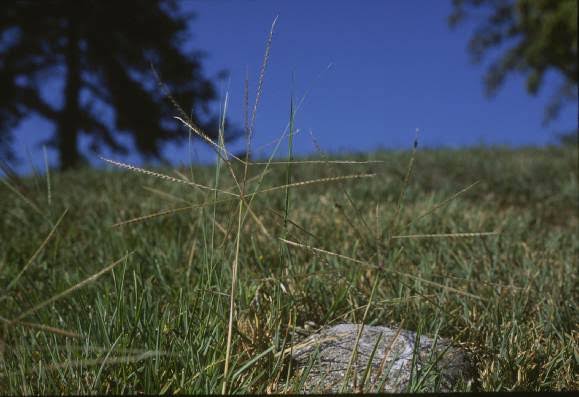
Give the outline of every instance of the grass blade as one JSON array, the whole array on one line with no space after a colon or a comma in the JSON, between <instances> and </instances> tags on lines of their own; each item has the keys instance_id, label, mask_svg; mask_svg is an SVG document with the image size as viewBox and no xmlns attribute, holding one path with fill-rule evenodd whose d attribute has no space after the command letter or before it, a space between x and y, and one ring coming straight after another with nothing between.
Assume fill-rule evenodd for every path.
<instances>
[{"instance_id":1,"label":"grass blade","mask_svg":"<svg viewBox=\"0 0 579 397\"><path fill-rule=\"evenodd\" d=\"M132 253L131 252L120 259L116 261L94 274L82 281L76 284L64 291L52 297L29 309L20 314L16 319L11 321L15 322L19 321L27 317L48 305L58 300L83 287L88 284L93 282L100 277L111 270L120 263L127 259Z\"/></svg>"}]
</instances>

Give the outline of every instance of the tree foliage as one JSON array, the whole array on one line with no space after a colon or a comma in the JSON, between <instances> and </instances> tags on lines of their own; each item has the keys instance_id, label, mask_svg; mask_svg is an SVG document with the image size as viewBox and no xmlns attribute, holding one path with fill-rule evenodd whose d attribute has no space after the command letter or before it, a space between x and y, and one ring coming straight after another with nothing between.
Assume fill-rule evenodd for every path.
<instances>
[{"instance_id":1,"label":"tree foliage","mask_svg":"<svg viewBox=\"0 0 579 397\"><path fill-rule=\"evenodd\" d=\"M186 138L187 134L173 118L175 111L164 96L151 69L152 64L175 100L209 136L216 137L217 118L211 114L209 104L216 99L216 93L212 82L203 76L200 60L203 53L183 48L188 34L187 23L192 16L182 14L175 0L125 0L121 2L88 0L59 0L55 1L16 1L0 5L0 155L6 158L13 158L10 144L14 130L27 117L36 114L52 122L54 126L53 136L49 143L59 151L61 169L71 168L83 161L78 147L79 133L90 137L90 151L99 152L106 146L119 153L126 153L128 149L119 137L121 133L130 136L137 150L147 158L161 158L161 144L167 141ZM61 99L55 100L55 95L46 95L47 84L60 80L62 89L57 92Z\"/></svg>"},{"instance_id":2,"label":"tree foliage","mask_svg":"<svg viewBox=\"0 0 579 397\"><path fill-rule=\"evenodd\" d=\"M481 62L485 55L495 49L505 50L501 56L491 63L485 77L487 95L493 95L503 83L508 74L521 72L526 78L527 91L531 94L537 94L544 80L545 75L550 69L561 73L564 80L547 106L545 113L545 123L557 117L560 109L565 102L575 102L577 98L578 71L577 62L577 0L453 0L453 11L449 18L449 23L452 28L470 16L477 15L483 19L479 24L469 42L469 52L474 62Z\"/></svg>"}]
</instances>

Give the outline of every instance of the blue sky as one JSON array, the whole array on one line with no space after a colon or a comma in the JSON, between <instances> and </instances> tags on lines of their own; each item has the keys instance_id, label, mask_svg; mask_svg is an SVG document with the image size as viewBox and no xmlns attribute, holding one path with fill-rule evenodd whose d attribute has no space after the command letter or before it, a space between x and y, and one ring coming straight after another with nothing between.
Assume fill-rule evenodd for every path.
<instances>
[{"instance_id":1,"label":"blue sky","mask_svg":"<svg viewBox=\"0 0 579 397\"><path fill-rule=\"evenodd\" d=\"M482 78L486 66L471 64L466 49L474 24L466 24L454 30L449 29L445 19L451 11L451 0L345 1L190 0L181 2L185 8L197 12L197 17L191 24L191 38L188 45L208 52L203 64L207 76L216 76L220 69L229 69L230 79L216 84L220 93L229 95L228 116L241 125L243 118L243 87L246 69L250 77L250 101L254 99L258 72L261 64L267 35L274 18L278 16L262 98L256 121L254 149L280 137L288 122L291 93L298 100L309 92L296 116L296 126L300 131L295 140L295 149L298 154L316 153L310 131L321 147L328 152L369 151L379 148L410 148L416 128L420 128L420 145L458 147L480 144L493 145L543 145L556 142L555 132L569 130L577 125L577 106L568 105L557 120L546 127L542 125L544 107L560 80L555 73L549 75L538 96L528 96L522 76L511 76L494 99L485 98ZM28 173L30 160L39 167L43 164L42 150L36 143L50 135L50 125L32 117L16 131L15 151L24 160L17 170ZM193 153L188 152L187 145L168 145L163 152L175 164L187 163L190 158L205 163L215 158L205 145L195 142ZM108 156L135 164L143 164L138 155ZM49 150L49 161L56 165L56 153ZM90 161L97 166L102 163L89 153ZM243 148L243 142L232 145L233 151ZM256 152L268 155L271 146Z\"/></svg>"}]
</instances>

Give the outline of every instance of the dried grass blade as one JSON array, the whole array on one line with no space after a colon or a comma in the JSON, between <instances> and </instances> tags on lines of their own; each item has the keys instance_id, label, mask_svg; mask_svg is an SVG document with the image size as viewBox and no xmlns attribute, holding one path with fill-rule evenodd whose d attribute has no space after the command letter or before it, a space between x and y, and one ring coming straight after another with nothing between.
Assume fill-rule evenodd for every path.
<instances>
[{"instance_id":1,"label":"dried grass blade","mask_svg":"<svg viewBox=\"0 0 579 397\"><path fill-rule=\"evenodd\" d=\"M6 186L14 193L18 196L36 212L42 216L44 218L46 218L45 214L41 211L39 207L31 200L29 199L22 193L16 188L14 187L2 178L0 178L0 182L1 182Z\"/></svg>"},{"instance_id":2,"label":"dried grass blade","mask_svg":"<svg viewBox=\"0 0 579 397\"><path fill-rule=\"evenodd\" d=\"M143 189L162 197L170 200L175 202L188 203L189 203L189 201L180 197L174 195L161 190L146 186L143 186Z\"/></svg>"},{"instance_id":3,"label":"dried grass blade","mask_svg":"<svg viewBox=\"0 0 579 397\"><path fill-rule=\"evenodd\" d=\"M393 236L390 238L394 239L429 238L455 238L474 237L478 237L496 235L500 234L497 230L492 232L487 232L465 233L454 233L432 234L425 234L407 235L403 235Z\"/></svg>"},{"instance_id":4,"label":"dried grass blade","mask_svg":"<svg viewBox=\"0 0 579 397\"><path fill-rule=\"evenodd\" d=\"M34 328L46 332L69 337L78 338L81 336L74 332L67 330L63 329L42 324L27 322L19 321L15 323L25 327Z\"/></svg>"},{"instance_id":5,"label":"dried grass blade","mask_svg":"<svg viewBox=\"0 0 579 397\"><path fill-rule=\"evenodd\" d=\"M138 362L146 359L158 356L164 354L157 351L147 351L140 354L134 355L130 355L119 357L115 357L102 359L98 359L78 360L65 362L56 364L52 364L43 368L46 370L53 370L60 369L81 367L85 366L106 365L132 363Z\"/></svg>"},{"instance_id":6,"label":"dried grass blade","mask_svg":"<svg viewBox=\"0 0 579 397\"><path fill-rule=\"evenodd\" d=\"M480 180L475 182L463 189L457 192L448 198L432 207L432 208L421 214L417 217L405 225L408 226L439 209L458 197L460 195L466 192L478 184Z\"/></svg>"},{"instance_id":7,"label":"dried grass blade","mask_svg":"<svg viewBox=\"0 0 579 397\"><path fill-rule=\"evenodd\" d=\"M0 316L0 321L8 325L20 325L26 327L38 329L47 332L64 336L73 337L81 337L77 333L59 328L45 325L43 324L35 323L20 321L14 322L6 318Z\"/></svg>"},{"instance_id":8,"label":"dried grass blade","mask_svg":"<svg viewBox=\"0 0 579 397\"><path fill-rule=\"evenodd\" d=\"M116 266L120 263L128 258L132 253L131 252L120 259L116 261L94 274L64 291L27 310L21 314L15 319L11 321L17 322L41 309L42 308L56 301L94 281L104 274L112 270Z\"/></svg>"},{"instance_id":9,"label":"dried grass blade","mask_svg":"<svg viewBox=\"0 0 579 397\"><path fill-rule=\"evenodd\" d=\"M416 276L407 273L380 267L367 262L363 261L344 255L314 247L304 244L280 238L280 240L290 245L311 250L312 251L321 253L337 257L372 268L377 268L384 271L415 279L428 284L465 296L484 301L485 299L476 295L460 290Z\"/></svg>"},{"instance_id":10,"label":"dried grass blade","mask_svg":"<svg viewBox=\"0 0 579 397\"><path fill-rule=\"evenodd\" d=\"M371 164L384 163L384 161L378 160L359 161L347 160L301 160L296 161L291 161L291 164L350 164L348 165L355 164ZM256 165L268 165L266 164L275 165L288 165L289 161L273 161L269 163L265 162L249 162L248 164L249 166ZM294 132L294 136L298 133Z\"/></svg>"},{"instance_id":11,"label":"dried grass blade","mask_svg":"<svg viewBox=\"0 0 579 397\"><path fill-rule=\"evenodd\" d=\"M125 225L139 222L154 218L156 217L183 211L200 207L198 206L187 206L173 209L165 210L131 219L125 221L117 222L110 227L117 227Z\"/></svg>"},{"instance_id":12,"label":"dried grass blade","mask_svg":"<svg viewBox=\"0 0 579 397\"><path fill-rule=\"evenodd\" d=\"M48 235L31 257L25 265L20 271L8 285L5 289L3 298L7 292L17 283L22 275L30 266L44 248L48 242L54 234L57 228L68 211L68 208L64 210L64 211L56 223L52 228Z\"/></svg>"},{"instance_id":13,"label":"dried grass blade","mask_svg":"<svg viewBox=\"0 0 579 397\"><path fill-rule=\"evenodd\" d=\"M342 176L322 178L297 182L289 184L286 184L265 189L248 195L248 196L252 196L258 194L265 193L278 190L283 189L290 187L299 187L314 184L321 183L338 181L351 179L355 179L375 177L377 175L373 173L371 174L358 174Z\"/></svg>"},{"instance_id":14,"label":"dried grass blade","mask_svg":"<svg viewBox=\"0 0 579 397\"><path fill-rule=\"evenodd\" d=\"M379 379L380 374L383 374L385 365L386 359L389 355L392 349L402 330L403 325L404 323L404 319L403 319L400 324L398 328L398 330L395 336L385 350L379 368L376 379ZM374 392L383 393L384 383L386 382L383 382L380 386L379 390L377 390Z\"/></svg>"}]
</instances>

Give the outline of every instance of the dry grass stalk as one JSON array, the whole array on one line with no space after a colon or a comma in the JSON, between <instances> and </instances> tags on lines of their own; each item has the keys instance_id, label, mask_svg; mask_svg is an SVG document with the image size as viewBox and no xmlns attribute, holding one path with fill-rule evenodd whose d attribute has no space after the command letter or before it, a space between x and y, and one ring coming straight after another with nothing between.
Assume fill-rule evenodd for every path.
<instances>
[{"instance_id":1,"label":"dry grass stalk","mask_svg":"<svg viewBox=\"0 0 579 397\"><path fill-rule=\"evenodd\" d=\"M41 309L42 308L64 297L88 284L94 281L106 273L110 271L119 264L127 259L132 253L131 252L120 259L107 266L91 276L60 293L21 313L18 317L11 321L12 324L18 322Z\"/></svg>"},{"instance_id":2,"label":"dry grass stalk","mask_svg":"<svg viewBox=\"0 0 579 397\"><path fill-rule=\"evenodd\" d=\"M467 292L425 279L408 273L402 272L392 269L388 269L381 266L372 264L368 262L360 260L341 254L335 253L331 251L325 250L300 243L281 238L279 239L287 244L306 249L319 253L333 256L376 269L396 274L418 280L424 283L429 284L442 289L479 300L486 300L481 297Z\"/></svg>"}]
</instances>

